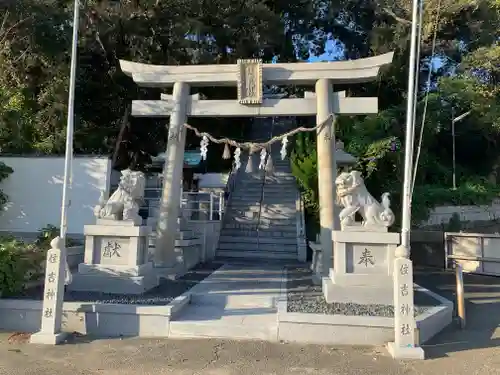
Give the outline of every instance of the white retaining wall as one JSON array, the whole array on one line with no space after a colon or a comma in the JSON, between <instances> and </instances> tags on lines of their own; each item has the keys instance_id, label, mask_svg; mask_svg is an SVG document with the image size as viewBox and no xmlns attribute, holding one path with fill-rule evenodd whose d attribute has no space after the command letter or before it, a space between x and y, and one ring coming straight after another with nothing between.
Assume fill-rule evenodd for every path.
<instances>
[{"instance_id":1,"label":"white retaining wall","mask_svg":"<svg viewBox=\"0 0 500 375\"><path fill-rule=\"evenodd\" d=\"M435 225L443 223L448 223L454 213L458 214L461 221L486 221L500 218L500 200L496 198L491 205L471 206L441 206L437 207L432 210L428 219L423 225Z\"/></svg>"},{"instance_id":2,"label":"white retaining wall","mask_svg":"<svg viewBox=\"0 0 500 375\"><path fill-rule=\"evenodd\" d=\"M64 168L64 157L5 157L1 156L0 161L13 168L14 172L0 184L0 188L8 195L9 201L0 215L0 232L8 232L16 234L33 233L49 224L60 226L60 222ZM72 187L69 194L71 204L68 213L68 234L83 234L83 226L94 222L93 208L97 203L100 195L100 191L104 189L108 194L111 168L111 162L108 157L76 156L73 161L72 178Z\"/></svg>"}]
</instances>

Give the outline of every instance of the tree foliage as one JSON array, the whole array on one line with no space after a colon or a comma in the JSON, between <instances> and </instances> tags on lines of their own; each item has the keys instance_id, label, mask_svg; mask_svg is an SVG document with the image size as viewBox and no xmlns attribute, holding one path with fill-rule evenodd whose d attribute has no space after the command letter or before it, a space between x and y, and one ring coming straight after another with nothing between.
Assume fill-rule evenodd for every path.
<instances>
[{"instance_id":1,"label":"tree foliage","mask_svg":"<svg viewBox=\"0 0 500 375\"><path fill-rule=\"evenodd\" d=\"M78 71L75 116L75 153L111 153L123 124L123 114L132 99L159 98L159 90L142 90L120 71L118 59L157 64L201 64L234 63L238 58L261 57L267 62L276 56L285 61L295 60L297 53L297 35L311 34L317 6L314 2L304 0L282 1L207 0L121 1L90 0L82 3L80 14L78 56ZM20 0L0 3L0 63L3 69L0 73L0 141L3 152L16 153L60 154L64 148L72 23L73 0ZM165 141L165 121L131 120L129 125L134 135L129 139L119 139L127 144L126 155L142 152L151 155L163 150ZM249 120L239 119L216 119L195 124L199 126L209 126L212 132L241 137L241 131L234 122L244 125ZM235 97L236 89L208 88L202 91L210 98ZM188 145L194 144L194 139L188 139Z\"/></svg>"},{"instance_id":2,"label":"tree foliage","mask_svg":"<svg viewBox=\"0 0 500 375\"><path fill-rule=\"evenodd\" d=\"M496 187L500 164L498 149L500 112L499 78L500 60L499 30L500 22L500 6L497 1L437 0L425 2L420 65L420 84L417 102L417 124L415 146L419 153L413 201L414 222L426 219L429 209L439 204L481 204L489 201L500 192ZM343 39L346 57L358 57L395 50L396 54L392 65L375 84L345 87L351 95L378 95L380 111L377 115L337 118L336 133L346 144L346 150L359 158L357 169L363 172L368 187L376 196L385 191L391 192L394 211L400 212L400 197L403 179L404 149L408 55L411 12L411 0L387 0L376 5L372 2L352 2L352 8L364 9L348 21L359 26L359 39L351 38ZM316 161L316 155L302 156L299 151L292 154L293 168L307 197L316 195L309 187L316 186L316 173L308 166ZM453 154L452 119L468 111L471 113L455 124L455 135L458 190L452 189L452 162ZM319 203L307 201L310 211L314 211ZM436 42L433 47L434 32L436 32ZM304 170L310 170L306 177ZM424 107L426 115L423 122Z\"/></svg>"},{"instance_id":3,"label":"tree foliage","mask_svg":"<svg viewBox=\"0 0 500 375\"><path fill-rule=\"evenodd\" d=\"M336 90L347 90L349 96L378 96L380 112L376 115L338 118L336 131L351 153L360 158L359 166L374 194L387 190L394 194L394 202L401 189L403 150L411 8L411 0L356 1L350 0L122 0L90 0L83 2L80 11L75 119L75 153L112 154L118 142L117 169L136 161L143 164L165 147L166 120L136 119L124 116L132 99L158 99L161 90L141 89L119 69L119 59L156 64L210 64L233 63L239 58L259 57L266 61L292 62L324 53L326 39L341 47L334 59L354 59L395 51L394 61L374 83L338 86ZM496 184L500 168L500 155L497 151L500 131L500 51L499 47L500 7L498 0L430 0L425 2L418 105L417 140L422 126L422 112L427 108L415 188L429 192L418 197L443 197L442 191L451 187L451 165L452 153L451 118L471 109L471 114L456 124L456 160L460 188L470 192L493 191L488 184ZM59 154L64 151L73 9L73 0L19 0L0 2L0 147L3 153ZM190 119L194 125L215 135L244 140L249 119ZM296 150L294 169L313 206L318 204L314 169L316 154L303 156ZM236 98L236 88L208 88L199 91L209 98ZM220 151L208 153L210 169L218 166ZM199 141L188 132L187 147L196 147ZM427 99L424 91L428 86L432 89ZM299 92L301 88L291 87L289 93ZM447 200L455 201L453 191ZM427 80L430 71L430 87Z\"/></svg>"}]
</instances>

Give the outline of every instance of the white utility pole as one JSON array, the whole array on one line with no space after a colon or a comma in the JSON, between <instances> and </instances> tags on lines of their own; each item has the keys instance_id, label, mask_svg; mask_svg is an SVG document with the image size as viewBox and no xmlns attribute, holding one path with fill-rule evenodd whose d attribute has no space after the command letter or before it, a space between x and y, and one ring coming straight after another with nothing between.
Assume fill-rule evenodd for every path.
<instances>
[{"instance_id":1,"label":"white utility pole","mask_svg":"<svg viewBox=\"0 0 500 375\"><path fill-rule=\"evenodd\" d=\"M75 93L76 79L77 57L78 36L79 22L79 10L80 4L79 0L74 0L74 6L73 25L70 76L68 100L66 139L64 174L62 194L61 219L60 230L60 237L64 245L67 232L67 219L68 209L70 205L69 194L70 177L72 172L73 152L74 120L74 111ZM71 282L71 277L70 270L66 268L66 274L67 272L65 283L68 284ZM67 260L63 259L62 261L66 262L67 266Z\"/></svg>"},{"instance_id":2,"label":"white utility pole","mask_svg":"<svg viewBox=\"0 0 500 375\"><path fill-rule=\"evenodd\" d=\"M414 115L415 101L416 69L418 56L417 55L417 46L419 14L419 0L413 0L412 13L411 38L409 61L408 94L406 117L405 157L404 170L404 178L402 204L402 217L401 240L401 246L405 251L407 256L409 256L410 250L411 210L412 182L414 137L415 129L415 122Z\"/></svg>"},{"instance_id":3,"label":"white utility pole","mask_svg":"<svg viewBox=\"0 0 500 375\"><path fill-rule=\"evenodd\" d=\"M74 0L74 6L73 29L71 60L68 105L67 118L66 141L63 188L62 193L61 223L60 228L60 236L64 241L67 231L67 211L69 204L68 194L71 171L73 155L74 116L74 109L75 93L76 79L77 57L78 34L79 16L79 0Z\"/></svg>"}]
</instances>

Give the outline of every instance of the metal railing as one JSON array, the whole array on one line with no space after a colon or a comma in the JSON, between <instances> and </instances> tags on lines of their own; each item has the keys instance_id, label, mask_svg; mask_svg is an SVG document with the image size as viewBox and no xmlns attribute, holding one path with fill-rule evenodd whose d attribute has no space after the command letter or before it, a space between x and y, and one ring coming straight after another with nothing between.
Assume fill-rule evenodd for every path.
<instances>
[{"instance_id":1,"label":"metal railing","mask_svg":"<svg viewBox=\"0 0 500 375\"><path fill-rule=\"evenodd\" d=\"M444 237L445 253L444 251L445 267L447 270L452 264L448 259L460 259L464 268L473 273L477 274L495 276L500 276L500 273L496 267L488 267L491 263L495 264L499 263L500 259L497 255L496 249L500 246L500 234L493 234L453 232L445 232ZM472 270L473 264L475 269Z\"/></svg>"},{"instance_id":2,"label":"metal railing","mask_svg":"<svg viewBox=\"0 0 500 375\"><path fill-rule=\"evenodd\" d=\"M182 192L181 208L183 213L183 217L189 220L208 220L210 221L215 220L219 221L223 219L226 206L224 192L215 193L211 192Z\"/></svg>"},{"instance_id":3,"label":"metal railing","mask_svg":"<svg viewBox=\"0 0 500 375\"><path fill-rule=\"evenodd\" d=\"M472 256L458 255L447 255L447 264L451 260L454 264L456 279L456 288L457 310L457 314L460 326L463 330L466 326L466 317L465 296L464 287L463 268L462 264L461 264L456 261L485 261L495 263L500 263L500 258L492 258Z\"/></svg>"},{"instance_id":4,"label":"metal railing","mask_svg":"<svg viewBox=\"0 0 500 375\"><path fill-rule=\"evenodd\" d=\"M455 263L456 283L456 287L457 309L457 313L461 329L465 329L466 323L465 299L464 292L463 268L461 264Z\"/></svg>"},{"instance_id":5,"label":"metal railing","mask_svg":"<svg viewBox=\"0 0 500 375\"><path fill-rule=\"evenodd\" d=\"M226 206L224 192L215 193L211 192L183 192L180 204L182 217L188 220L195 220L200 221L205 220L214 221L219 221L223 219ZM148 199L148 213L150 218L155 218L158 214L160 203L160 199Z\"/></svg>"},{"instance_id":6,"label":"metal railing","mask_svg":"<svg viewBox=\"0 0 500 375\"><path fill-rule=\"evenodd\" d=\"M448 259L455 260L454 265L455 270L456 286L456 301L457 311L456 309L459 324L461 329L464 329L466 325L466 317L465 302L464 289L463 268L461 264L455 261L457 260L461 260L462 257L458 256L450 256L446 258Z\"/></svg>"}]
</instances>

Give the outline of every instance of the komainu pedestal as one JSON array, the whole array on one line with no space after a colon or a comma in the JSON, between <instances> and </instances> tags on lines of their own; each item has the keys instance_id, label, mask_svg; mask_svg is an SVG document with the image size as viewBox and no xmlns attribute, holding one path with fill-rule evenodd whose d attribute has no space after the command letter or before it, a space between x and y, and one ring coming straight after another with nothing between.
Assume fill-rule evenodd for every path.
<instances>
[{"instance_id":1,"label":"komainu pedestal","mask_svg":"<svg viewBox=\"0 0 500 375\"><path fill-rule=\"evenodd\" d=\"M106 293L127 294L140 294L158 285L158 278L153 268L153 263L148 261L148 238L151 232L151 228L147 226L138 226L131 223L127 226L122 222L103 220L94 225L86 225L84 230L85 234L85 255L84 262L79 265L77 274L73 275L73 281L69 286L69 290L88 291L94 291Z\"/></svg>"},{"instance_id":2,"label":"komainu pedestal","mask_svg":"<svg viewBox=\"0 0 500 375\"><path fill-rule=\"evenodd\" d=\"M138 202L143 198L145 181L144 175L140 172L124 170L118 188L112 196L106 201L101 197L99 204L94 211L97 221L95 225L86 225L84 229L85 239L85 250L84 263L79 264L78 273L73 276L73 280L67 289L77 291L93 291L106 293L127 294L140 294L158 285L158 278L148 257L148 243L151 232L151 227L142 225L142 219L138 214L139 207Z\"/></svg>"},{"instance_id":3,"label":"komainu pedestal","mask_svg":"<svg viewBox=\"0 0 500 375\"><path fill-rule=\"evenodd\" d=\"M336 302L366 304L393 304L393 282L392 277L394 256L396 248L400 241L400 233L388 233L388 227L394 223L394 217L387 193L382 195L381 204L367 191L360 173L354 171L349 173L342 173L336 180L339 203L344 207L339 215L341 223L341 231L333 231L332 236L334 256L334 268L330 270L329 276L323 279L323 292L328 303ZM363 222L355 222L355 216L356 212L363 218Z\"/></svg>"}]
</instances>

